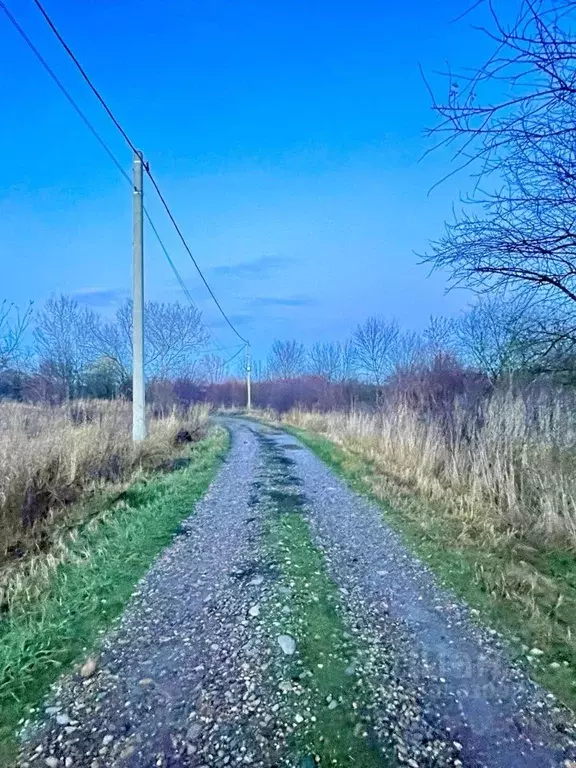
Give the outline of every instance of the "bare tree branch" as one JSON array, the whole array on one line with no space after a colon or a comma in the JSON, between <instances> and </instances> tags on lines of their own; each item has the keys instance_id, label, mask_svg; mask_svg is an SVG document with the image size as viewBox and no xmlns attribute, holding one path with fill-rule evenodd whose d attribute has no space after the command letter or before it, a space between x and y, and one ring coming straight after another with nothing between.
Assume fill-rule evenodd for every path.
<instances>
[{"instance_id":1,"label":"bare tree branch","mask_svg":"<svg viewBox=\"0 0 576 768\"><path fill-rule=\"evenodd\" d=\"M550 328L560 330L576 326L576 32L576 0L560 3L549 0L522 0L515 22L506 27L489 2L491 28L482 30L495 42L495 52L482 67L471 75L464 73L462 90L453 77L449 76L449 96L445 102L434 101L433 107L441 120L430 133L439 137L440 144L454 144L459 167L470 165L476 167L476 187L473 195L463 201L464 209L446 228L444 236L434 242L424 260L451 272L453 283L484 291L512 292L523 301L545 304ZM492 190L480 191L479 178L483 187L494 185ZM503 98L492 99L499 87Z\"/></svg>"},{"instance_id":2,"label":"bare tree branch","mask_svg":"<svg viewBox=\"0 0 576 768\"><path fill-rule=\"evenodd\" d=\"M306 366L306 352L304 346L300 343L294 340L287 341L275 340L272 345L270 353L268 357L267 364L268 376L285 379L292 378L303 373Z\"/></svg>"},{"instance_id":3,"label":"bare tree branch","mask_svg":"<svg viewBox=\"0 0 576 768\"><path fill-rule=\"evenodd\" d=\"M22 314L18 307L12 303L3 300L0 304L0 371L9 367L17 361L22 350L24 335L29 325L32 315L32 303L30 303Z\"/></svg>"}]
</instances>

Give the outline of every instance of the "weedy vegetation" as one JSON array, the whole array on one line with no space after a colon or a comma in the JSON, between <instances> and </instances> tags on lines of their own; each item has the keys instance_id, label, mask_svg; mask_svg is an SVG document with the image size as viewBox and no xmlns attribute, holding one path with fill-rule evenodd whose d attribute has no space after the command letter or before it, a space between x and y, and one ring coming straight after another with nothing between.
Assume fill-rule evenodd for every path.
<instances>
[{"instance_id":1,"label":"weedy vegetation","mask_svg":"<svg viewBox=\"0 0 576 768\"><path fill-rule=\"evenodd\" d=\"M119 487L135 478L140 472L167 466L181 447L201 437L208 415L208 406L196 406L186 410L149 418L150 437L140 445L134 446L131 437L131 404L123 400L101 401L71 401L59 406L37 405L5 401L0 404L0 563L22 558L28 553L49 550L54 543L54 533L64 524L77 522L78 507L72 504L112 485Z\"/></svg>"}]
</instances>

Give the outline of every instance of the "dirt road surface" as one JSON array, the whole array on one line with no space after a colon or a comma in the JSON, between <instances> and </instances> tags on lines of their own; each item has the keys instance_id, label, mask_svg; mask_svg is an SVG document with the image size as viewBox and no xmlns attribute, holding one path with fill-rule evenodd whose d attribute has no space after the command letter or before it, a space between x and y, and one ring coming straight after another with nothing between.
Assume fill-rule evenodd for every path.
<instances>
[{"instance_id":1,"label":"dirt road surface","mask_svg":"<svg viewBox=\"0 0 576 768\"><path fill-rule=\"evenodd\" d=\"M25 727L21 766L112 768L260 766L368 765L451 766L502 768L576 767L576 751L571 716L508 660L496 633L478 627L466 607L436 584L433 577L383 521L381 510L353 492L294 437L244 419L224 420L233 437L230 454L212 486L138 587L125 614L104 639L94 675L83 677L77 672L60 680L37 721ZM322 630L305 623L283 627L296 605L316 595L296 595L297 580L280 583L278 560L268 545L271 527L280 515L297 516L308 524L312 546L319 552L337 597L331 609L341 625L344 673L354 680L354 701L330 693L323 702L314 700L325 692L313 677L324 664L306 665L307 642L323 643ZM322 755L323 734L316 732L326 720L313 715L319 705L340 718L349 703L351 735L340 757ZM336 630L326 629L331 642L340 643ZM289 552L281 564L285 572L293 562ZM289 674L287 664L297 664L298 675ZM326 658L335 664L335 653L327 650ZM321 747L306 748L310 740Z\"/></svg>"}]
</instances>

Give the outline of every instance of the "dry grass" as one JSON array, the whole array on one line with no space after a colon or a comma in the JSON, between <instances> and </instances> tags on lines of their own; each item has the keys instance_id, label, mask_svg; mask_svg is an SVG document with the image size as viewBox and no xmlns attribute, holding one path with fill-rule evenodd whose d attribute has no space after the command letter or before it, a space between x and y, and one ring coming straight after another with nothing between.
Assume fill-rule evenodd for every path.
<instances>
[{"instance_id":1,"label":"dry grass","mask_svg":"<svg viewBox=\"0 0 576 768\"><path fill-rule=\"evenodd\" d=\"M426 417L401 402L378 413L356 412L307 413L300 410L291 411L284 418L284 422L322 435L371 462L398 487L418 494L433 502L441 502L460 524L460 535L478 537L522 536L534 542L576 547L576 414L567 401L551 402L548 397L527 399L502 392L486 403L481 412L470 413L455 407L447 419Z\"/></svg>"},{"instance_id":2,"label":"dry grass","mask_svg":"<svg viewBox=\"0 0 576 768\"><path fill-rule=\"evenodd\" d=\"M0 403L0 562L22 557L30 551L49 550L51 530L78 506L70 503L89 497L94 490L129 482L140 472L158 467L175 455L178 431L185 428L195 440L208 416L208 407L198 406L181 415L174 413L162 418L150 418L150 438L135 448L131 440L131 408L129 402L119 401L81 401L57 407L39 406L15 403Z\"/></svg>"}]
</instances>

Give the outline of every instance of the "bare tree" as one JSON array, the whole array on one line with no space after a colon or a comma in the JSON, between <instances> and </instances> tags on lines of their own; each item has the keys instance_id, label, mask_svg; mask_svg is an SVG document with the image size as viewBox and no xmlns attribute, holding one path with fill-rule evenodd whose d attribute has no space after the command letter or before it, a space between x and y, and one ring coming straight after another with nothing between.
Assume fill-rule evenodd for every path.
<instances>
[{"instance_id":1,"label":"bare tree","mask_svg":"<svg viewBox=\"0 0 576 768\"><path fill-rule=\"evenodd\" d=\"M24 335L30 322L32 311L32 306L31 302L23 313L20 312L17 306L4 300L0 304L0 371L4 370L14 365L19 359L22 350Z\"/></svg>"},{"instance_id":2,"label":"bare tree","mask_svg":"<svg viewBox=\"0 0 576 768\"><path fill-rule=\"evenodd\" d=\"M525 338L526 321L525 317L527 310L526 305L518 301L498 298L482 298L463 315L455 325L455 333L462 357L466 363L485 373L494 381L506 373L512 372L520 368L524 362L526 353Z\"/></svg>"},{"instance_id":3,"label":"bare tree","mask_svg":"<svg viewBox=\"0 0 576 768\"><path fill-rule=\"evenodd\" d=\"M208 340L208 335L202 321L201 311L192 306L184 306L178 303L162 303L147 301L144 308L145 366L148 377L160 379L188 375L196 358ZM98 356L104 356L113 361L123 379L127 379L130 374L132 361L132 302L126 301L117 311L114 321L105 323L95 315L91 315L91 344L93 352Z\"/></svg>"},{"instance_id":4,"label":"bare tree","mask_svg":"<svg viewBox=\"0 0 576 768\"><path fill-rule=\"evenodd\" d=\"M263 381L266 377L266 367L262 360L256 359L251 361L251 377L253 381ZM246 376L245 363L243 360L240 365L241 365L240 377Z\"/></svg>"},{"instance_id":5,"label":"bare tree","mask_svg":"<svg viewBox=\"0 0 576 768\"><path fill-rule=\"evenodd\" d=\"M358 371L371 383L381 386L392 371L399 334L399 329L396 322L389 322L380 317L370 317L356 328L352 338L355 362Z\"/></svg>"},{"instance_id":6,"label":"bare tree","mask_svg":"<svg viewBox=\"0 0 576 768\"><path fill-rule=\"evenodd\" d=\"M178 303L169 303L147 302L145 309L145 336L149 351L145 358L150 374L162 378L178 375L188 370L191 360L208 340L208 334L203 324L201 312L195 306L184 306Z\"/></svg>"},{"instance_id":7,"label":"bare tree","mask_svg":"<svg viewBox=\"0 0 576 768\"><path fill-rule=\"evenodd\" d=\"M282 378L284 379L296 377L304 372L306 364L306 352L304 346L300 343L294 340L288 341L275 340L272 345L270 353L267 360L267 370L270 377Z\"/></svg>"},{"instance_id":8,"label":"bare tree","mask_svg":"<svg viewBox=\"0 0 576 768\"><path fill-rule=\"evenodd\" d=\"M210 353L202 356L198 362L197 371L197 377L202 383L209 384L216 384L222 382L226 377L226 359L218 355Z\"/></svg>"},{"instance_id":9,"label":"bare tree","mask_svg":"<svg viewBox=\"0 0 576 768\"><path fill-rule=\"evenodd\" d=\"M413 331L404 331L398 333L396 342L390 352L390 360L392 372L404 371L405 372L413 369L422 364L425 358L425 352L426 348L425 343L421 335Z\"/></svg>"},{"instance_id":10,"label":"bare tree","mask_svg":"<svg viewBox=\"0 0 576 768\"><path fill-rule=\"evenodd\" d=\"M517 326L518 341L516 345L518 362L527 372L539 374L547 373L559 376L565 380L573 382L576 369L576 331L573 318L559 314L555 308L545 303L528 304L521 314Z\"/></svg>"},{"instance_id":11,"label":"bare tree","mask_svg":"<svg viewBox=\"0 0 576 768\"><path fill-rule=\"evenodd\" d=\"M315 375L320 376L331 382L340 381L345 381L351 378L353 366L353 349L350 342L343 343L339 342L316 343L312 345L308 357L308 364L310 372Z\"/></svg>"},{"instance_id":12,"label":"bare tree","mask_svg":"<svg viewBox=\"0 0 576 768\"><path fill-rule=\"evenodd\" d=\"M93 324L91 313L79 305L74 299L62 295L57 298L52 298L47 301L41 311L37 314L34 334L36 350L41 368L62 381L68 398L80 396L84 368L90 360L90 329Z\"/></svg>"},{"instance_id":13,"label":"bare tree","mask_svg":"<svg viewBox=\"0 0 576 768\"><path fill-rule=\"evenodd\" d=\"M329 342L325 343L317 342L312 345L308 354L308 362L310 373L330 381L336 378L340 362L339 357L339 343Z\"/></svg>"},{"instance_id":14,"label":"bare tree","mask_svg":"<svg viewBox=\"0 0 576 768\"><path fill-rule=\"evenodd\" d=\"M454 146L461 166L471 166L477 176L474 195L466 200L467 209L447 227L444 237L433 243L427 259L438 267L449 267L454 281L484 290L512 290L547 303L552 327L564 329L557 342L565 343L567 330L572 329L572 340L576 343L576 94L576 1L559 3L548 0L523 0L514 26L507 28L489 5L493 27L488 33L495 43L495 53L475 74L458 77L463 87L451 76L448 101L434 104L441 121L433 131L441 143ZM500 101L494 101L493 94L499 87L503 95Z\"/></svg>"},{"instance_id":15,"label":"bare tree","mask_svg":"<svg viewBox=\"0 0 576 768\"><path fill-rule=\"evenodd\" d=\"M424 345L426 357L432 360L439 357L449 356L454 356L456 351L456 338L455 334L456 326L455 320L441 316L431 316L428 325L423 332L422 337Z\"/></svg>"},{"instance_id":16,"label":"bare tree","mask_svg":"<svg viewBox=\"0 0 576 768\"><path fill-rule=\"evenodd\" d=\"M356 372L356 365L354 344L352 340L348 338L342 345L341 371L340 382L350 382L355 378Z\"/></svg>"},{"instance_id":17,"label":"bare tree","mask_svg":"<svg viewBox=\"0 0 576 768\"><path fill-rule=\"evenodd\" d=\"M132 345L131 332L132 328L131 309L124 305L117 310L114 320L104 321L100 316L93 313L88 318L89 326L88 343L91 354L94 359L107 359L115 370L116 375L122 386L127 387L131 376L132 362Z\"/></svg>"}]
</instances>

